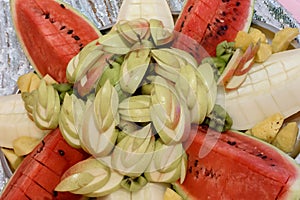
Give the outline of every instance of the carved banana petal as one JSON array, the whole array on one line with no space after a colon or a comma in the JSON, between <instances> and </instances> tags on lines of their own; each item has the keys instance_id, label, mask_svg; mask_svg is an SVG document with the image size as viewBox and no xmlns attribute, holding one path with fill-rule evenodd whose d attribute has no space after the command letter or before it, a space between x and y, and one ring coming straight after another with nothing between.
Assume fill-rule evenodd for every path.
<instances>
[{"instance_id":1,"label":"carved banana petal","mask_svg":"<svg viewBox=\"0 0 300 200\"><path fill-rule=\"evenodd\" d=\"M196 102L192 108L190 108L191 116L191 121L192 123L201 124L204 120L207 114L208 110L208 104L209 104L207 100L207 91L204 85L199 84L196 92Z\"/></svg>"},{"instance_id":2,"label":"carved banana petal","mask_svg":"<svg viewBox=\"0 0 300 200\"><path fill-rule=\"evenodd\" d=\"M168 30L164 27L163 22L157 19L150 19L149 21L150 25L150 29L152 38L155 45L157 46L164 45L172 41L173 39L173 34Z\"/></svg>"},{"instance_id":3,"label":"carved banana petal","mask_svg":"<svg viewBox=\"0 0 300 200\"><path fill-rule=\"evenodd\" d=\"M178 59L178 57L172 53L169 52L164 50L165 49L152 49L151 52L152 56L159 65L167 69L169 68L173 68L173 70L179 71L182 65L182 64L186 64L180 59Z\"/></svg>"},{"instance_id":4,"label":"carved banana petal","mask_svg":"<svg viewBox=\"0 0 300 200\"><path fill-rule=\"evenodd\" d=\"M186 65L180 69L180 75L177 80L175 84L175 87L177 91L185 100L189 108L192 108L195 104L196 100L197 84L197 78L195 68L194 68L190 65Z\"/></svg>"},{"instance_id":5,"label":"carved banana petal","mask_svg":"<svg viewBox=\"0 0 300 200\"><path fill-rule=\"evenodd\" d=\"M154 84L151 96L152 105L156 105L157 104L162 106L162 110L160 111L164 114L161 116L166 115L165 119L162 120L165 121L166 125L170 127L174 127L177 123L179 119L179 110L178 108L180 107L179 102L179 98L173 85L172 85L164 79L158 76L154 78L153 84Z\"/></svg>"},{"instance_id":6,"label":"carved banana petal","mask_svg":"<svg viewBox=\"0 0 300 200\"><path fill-rule=\"evenodd\" d=\"M166 48L163 50L171 53L182 59L187 63L185 64L189 64L191 65L195 68L198 68L198 63L196 59L189 53L186 51L176 48Z\"/></svg>"},{"instance_id":7,"label":"carved banana petal","mask_svg":"<svg viewBox=\"0 0 300 200\"><path fill-rule=\"evenodd\" d=\"M141 82L144 77L149 65L151 59L149 55L150 50L148 49L141 49L139 50L133 51L131 52L123 63L121 67L120 85L123 90L131 94L134 93L139 86Z\"/></svg>"},{"instance_id":8,"label":"carved banana petal","mask_svg":"<svg viewBox=\"0 0 300 200\"><path fill-rule=\"evenodd\" d=\"M99 130L104 132L107 128L111 126L112 122L118 124L119 121L118 110L119 99L118 94L114 87L110 84L109 80L107 80L104 85L104 86L100 88L100 89L96 95L94 103L94 116Z\"/></svg>"},{"instance_id":9,"label":"carved banana petal","mask_svg":"<svg viewBox=\"0 0 300 200\"><path fill-rule=\"evenodd\" d=\"M83 146L89 153L96 157L101 157L109 155L114 147L118 136L118 132L115 128L116 124L112 123L110 127L104 132L100 132L95 121L93 111L93 104L87 108L83 115L83 120L81 128L79 132L79 136Z\"/></svg>"},{"instance_id":10,"label":"carved banana petal","mask_svg":"<svg viewBox=\"0 0 300 200\"><path fill-rule=\"evenodd\" d=\"M159 65L155 65L155 68L154 69L157 74L173 82L176 82L177 78L178 80L179 73L178 71L171 68L170 67L168 72L165 68L163 68Z\"/></svg>"},{"instance_id":11,"label":"carved banana petal","mask_svg":"<svg viewBox=\"0 0 300 200\"><path fill-rule=\"evenodd\" d=\"M90 44L84 48L74 57L71 60L68 64L66 72L67 77L69 82L73 83L82 78L82 76L86 74L86 73L103 54L104 53L102 50L102 46L94 44L96 41Z\"/></svg>"},{"instance_id":12,"label":"carved banana petal","mask_svg":"<svg viewBox=\"0 0 300 200\"><path fill-rule=\"evenodd\" d=\"M151 104L151 96L149 95L140 95L136 96L132 96L125 99L119 104L119 109L138 109L149 108Z\"/></svg>"},{"instance_id":13,"label":"carved banana petal","mask_svg":"<svg viewBox=\"0 0 300 200\"><path fill-rule=\"evenodd\" d=\"M172 145L165 145L161 140L157 140L156 143L155 152L153 158L153 162L154 160L156 170L158 170L160 172L169 172L181 165L182 156L184 152L184 151L183 147L181 143L179 143Z\"/></svg>"},{"instance_id":14,"label":"carved banana petal","mask_svg":"<svg viewBox=\"0 0 300 200\"><path fill-rule=\"evenodd\" d=\"M150 115L150 111L149 108L145 108L141 109L128 109L130 110L123 109L119 111L121 119L129 119L129 121L134 121L135 118L139 119L138 122L144 121L142 122L147 122L151 121Z\"/></svg>"},{"instance_id":15,"label":"carved banana petal","mask_svg":"<svg viewBox=\"0 0 300 200\"><path fill-rule=\"evenodd\" d=\"M75 73L74 71L75 81L76 81L80 80L87 72L99 62L102 63L104 62L101 62L101 58L103 60L109 59L112 55L110 54L106 54L101 50L102 51L97 50L93 50L95 51L90 52L87 56L80 58L76 68Z\"/></svg>"},{"instance_id":16,"label":"carved banana petal","mask_svg":"<svg viewBox=\"0 0 300 200\"><path fill-rule=\"evenodd\" d=\"M151 113L151 118L154 126L160 137L165 144L172 144L180 142L186 139L186 135L190 129L190 122L187 117L188 116L184 113L183 109L180 109L180 115L179 120L175 127L169 128L171 127L166 126L166 124L151 110L150 115Z\"/></svg>"},{"instance_id":17,"label":"carved banana petal","mask_svg":"<svg viewBox=\"0 0 300 200\"><path fill-rule=\"evenodd\" d=\"M58 92L54 89L52 85L46 85L46 81L42 80L38 89L37 90L37 94L34 101L32 116L35 123L39 128L44 129L53 129L57 127L58 125L60 110L60 100L58 94Z\"/></svg>"},{"instance_id":18,"label":"carved banana petal","mask_svg":"<svg viewBox=\"0 0 300 200\"><path fill-rule=\"evenodd\" d=\"M135 134L125 136L125 138L120 141L115 148L112 154L111 161L112 166L118 171L123 174L130 176L138 176L142 174L148 166L152 158L154 149L155 141L154 137L152 136L150 124L139 130L137 130Z\"/></svg>"},{"instance_id":19,"label":"carved banana petal","mask_svg":"<svg viewBox=\"0 0 300 200\"><path fill-rule=\"evenodd\" d=\"M112 47L121 48L125 48L129 46L128 44L119 33L115 30L111 30L108 34L104 35L98 39L99 44L101 44L104 48L105 46Z\"/></svg>"},{"instance_id":20,"label":"carved banana petal","mask_svg":"<svg viewBox=\"0 0 300 200\"><path fill-rule=\"evenodd\" d=\"M197 73L198 77L198 84L202 84L206 87L208 104L208 108L207 113L210 113L212 110L215 104L217 96L217 89L218 89L216 80L214 78L214 73L212 68L210 64L206 63L199 66L197 71L200 73Z\"/></svg>"},{"instance_id":21,"label":"carved banana petal","mask_svg":"<svg viewBox=\"0 0 300 200\"><path fill-rule=\"evenodd\" d=\"M150 26L148 21L142 18L138 18L140 19L130 20L131 21L123 20L119 21L116 25L118 32L130 43L134 43L142 40L143 39L148 39L150 35Z\"/></svg>"},{"instance_id":22,"label":"carved banana petal","mask_svg":"<svg viewBox=\"0 0 300 200\"><path fill-rule=\"evenodd\" d=\"M138 119L138 122L146 122L151 121L150 116L150 112L149 107L150 109L151 100L150 95L140 95L136 96L133 96L126 99L122 101L119 105L119 113L121 118L125 120L133 121L137 119Z\"/></svg>"}]
</instances>

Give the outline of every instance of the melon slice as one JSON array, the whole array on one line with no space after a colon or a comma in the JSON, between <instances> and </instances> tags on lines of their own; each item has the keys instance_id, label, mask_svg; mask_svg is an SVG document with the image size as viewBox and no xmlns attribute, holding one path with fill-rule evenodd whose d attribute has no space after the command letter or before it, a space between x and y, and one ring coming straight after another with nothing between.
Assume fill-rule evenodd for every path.
<instances>
[{"instance_id":1,"label":"melon slice","mask_svg":"<svg viewBox=\"0 0 300 200\"><path fill-rule=\"evenodd\" d=\"M174 30L180 32L193 39L198 43L192 43L184 37L178 37L173 46L185 50L193 54L199 62L204 57L209 55L211 56L215 56L216 45L225 40L229 41L233 41L239 31L243 30L247 32L251 24L253 13L254 0L239 0L235 1L225 0L187 0L182 11L175 24ZM199 46L200 43L201 49Z\"/></svg>"},{"instance_id":2,"label":"melon slice","mask_svg":"<svg viewBox=\"0 0 300 200\"><path fill-rule=\"evenodd\" d=\"M183 184L175 183L176 192L183 194L186 199L243 199L252 200L262 199L266 200L285 199L300 199L300 168L293 159L276 148L266 143L237 132L229 131L221 134L210 130L208 131L200 127L197 133L191 135L191 141L187 142L188 146L186 151L189 157L188 162L187 174Z\"/></svg>"},{"instance_id":3,"label":"melon slice","mask_svg":"<svg viewBox=\"0 0 300 200\"><path fill-rule=\"evenodd\" d=\"M68 63L85 45L101 36L101 34L91 22L73 8L62 2L57 0L44 0L40 1L36 0L11 0L11 12L13 21L17 36L26 55L36 71L42 76L49 74L52 77L58 82L67 82L66 75L66 68Z\"/></svg>"}]
</instances>

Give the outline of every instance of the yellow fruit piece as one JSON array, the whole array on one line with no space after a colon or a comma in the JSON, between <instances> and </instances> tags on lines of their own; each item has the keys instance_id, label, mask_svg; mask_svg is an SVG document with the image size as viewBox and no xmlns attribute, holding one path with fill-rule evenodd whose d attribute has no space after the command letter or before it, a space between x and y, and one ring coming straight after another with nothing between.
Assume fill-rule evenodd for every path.
<instances>
[{"instance_id":1,"label":"yellow fruit piece","mask_svg":"<svg viewBox=\"0 0 300 200\"><path fill-rule=\"evenodd\" d=\"M235 47L237 48L241 48L244 52L252 42L252 38L247 32L243 31L239 31L236 37L234 43L235 41Z\"/></svg>"},{"instance_id":2,"label":"yellow fruit piece","mask_svg":"<svg viewBox=\"0 0 300 200\"><path fill-rule=\"evenodd\" d=\"M181 200L183 199L180 195L170 188L167 188L164 194L164 200Z\"/></svg>"},{"instance_id":3,"label":"yellow fruit piece","mask_svg":"<svg viewBox=\"0 0 300 200\"><path fill-rule=\"evenodd\" d=\"M287 27L277 32L274 37L272 41L272 49L273 53L282 51L287 50L288 47L291 41L296 38L299 34L299 29L297 28L293 28Z\"/></svg>"},{"instance_id":4,"label":"yellow fruit piece","mask_svg":"<svg viewBox=\"0 0 300 200\"><path fill-rule=\"evenodd\" d=\"M17 81L17 85L20 91L23 92L30 92L34 90L38 87L40 83L40 79L37 74L33 73L34 72L30 72L28 73L23 75L19 77Z\"/></svg>"},{"instance_id":5,"label":"yellow fruit piece","mask_svg":"<svg viewBox=\"0 0 300 200\"><path fill-rule=\"evenodd\" d=\"M49 74L46 74L43 78L46 82L48 85L55 84L59 83L53 79Z\"/></svg>"},{"instance_id":6,"label":"yellow fruit piece","mask_svg":"<svg viewBox=\"0 0 300 200\"><path fill-rule=\"evenodd\" d=\"M13 141L13 148L15 153L19 156L23 156L28 154L38 145L41 140L39 139L27 136L21 136Z\"/></svg>"},{"instance_id":7,"label":"yellow fruit piece","mask_svg":"<svg viewBox=\"0 0 300 200\"><path fill-rule=\"evenodd\" d=\"M252 37L252 41L254 44L258 42L259 40L262 43L267 43L267 39L265 34L263 32L256 28L250 27L249 31L249 35Z\"/></svg>"},{"instance_id":8,"label":"yellow fruit piece","mask_svg":"<svg viewBox=\"0 0 300 200\"><path fill-rule=\"evenodd\" d=\"M258 123L252 128L250 129L251 135L252 135L267 142L271 143L274 139L279 131L283 123L284 119L283 115L279 113L276 113L268 117L262 121Z\"/></svg>"},{"instance_id":9,"label":"yellow fruit piece","mask_svg":"<svg viewBox=\"0 0 300 200\"><path fill-rule=\"evenodd\" d=\"M272 143L275 146L287 153L292 152L294 148L297 138L299 129L297 123L295 122L290 122L285 126L280 129L282 130L280 130Z\"/></svg>"},{"instance_id":10,"label":"yellow fruit piece","mask_svg":"<svg viewBox=\"0 0 300 200\"><path fill-rule=\"evenodd\" d=\"M255 57L255 62L263 62L267 60L272 54L272 48L270 44L265 43L261 43L259 49L256 54Z\"/></svg>"},{"instance_id":11,"label":"yellow fruit piece","mask_svg":"<svg viewBox=\"0 0 300 200\"><path fill-rule=\"evenodd\" d=\"M23 160L24 157L16 155L13 149L3 148L1 148L1 150L6 158L8 162L9 165L13 171L16 170L19 165Z\"/></svg>"}]
</instances>

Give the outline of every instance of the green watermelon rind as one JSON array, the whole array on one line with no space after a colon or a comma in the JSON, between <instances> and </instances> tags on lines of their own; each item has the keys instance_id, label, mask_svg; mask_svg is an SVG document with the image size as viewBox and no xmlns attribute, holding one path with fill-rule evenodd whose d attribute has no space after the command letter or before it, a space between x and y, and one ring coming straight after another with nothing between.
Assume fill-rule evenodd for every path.
<instances>
[{"instance_id":1,"label":"green watermelon rind","mask_svg":"<svg viewBox=\"0 0 300 200\"><path fill-rule=\"evenodd\" d=\"M13 24L17 38L22 49L28 61L29 61L33 68L41 78L42 77L44 76L40 73L39 68L35 63L34 60L30 54L28 50L23 41L21 33L19 31L17 22L15 21L17 14L15 10L16 7L15 4L17 0L10 0L10 8L12 19ZM73 13L73 14L78 16L82 18L86 23L86 25L87 25L94 29L95 32L99 37L103 35L101 33L94 23L91 22L86 16L79 12L80 11L76 9L70 5L62 1L58 0L53 0L53 1L63 5Z\"/></svg>"},{"instance_id":2,"label":"green watermelon rind","mask_svg":"<svg viewBox=\"0 0 300 200\"><path fill-rule=\"evenodd\" d=\"M279 154L284 157L287 162L296 169L294 181L288 187L288 191L281 196L280 199L293 200L299 200L300 198L300 165L298 165L294 159L284 152L271 144L261 140L253 136L247 135L243 133L236 130L230 130L231 132L242 135L243 136L248 137L265 145L269 147ZM173 189L181 196L183 200L197 200L190 195L189 196L189 192L184 189L179 182L176 182L172 184Z\"/></svg>"}]
</instances>

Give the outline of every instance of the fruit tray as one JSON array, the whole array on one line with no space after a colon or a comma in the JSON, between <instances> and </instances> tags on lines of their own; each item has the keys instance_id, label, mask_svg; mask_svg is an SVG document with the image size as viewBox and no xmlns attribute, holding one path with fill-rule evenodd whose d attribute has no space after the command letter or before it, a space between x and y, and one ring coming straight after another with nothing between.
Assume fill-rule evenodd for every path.
<instances>
[{"instance_id":1,"label":"fruit tray","mask_svg":"<svg viewBox=\"0 0 300 200\"><path fill-rule=\"evenodd\" d=\"M0 5L3 9L0 10L0 95L7 95L15 93L16 83L19 76L32 70L32 69L19 44L14 31L10 16L9 0L0 0ZM284 7L275 0L256 0L254 8L253 22L258 26L267 30L271 34L276 30L288 26L300 28L300 25ZM122 2L121 0L97 0L93 1L81 0L62 0L77 9L93 22L100 30L104 32L113 25L116 21L119 9ZM9 172L5 167L4 159L2 154L0 154L1 161L0 164L0 193L8 180ZM167 0L172 12L175 18L179 14L184 4L184 0ZM298 48L300 48L300 35L293 45ZM296 159L300 165L300 155Z\"/></svg>"}]
</instances>

